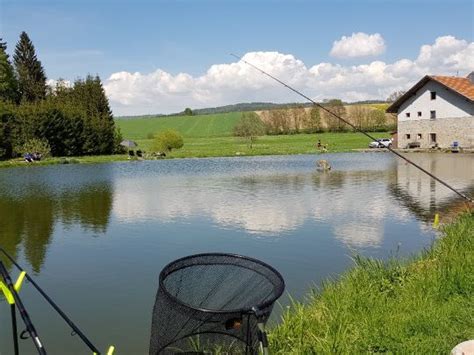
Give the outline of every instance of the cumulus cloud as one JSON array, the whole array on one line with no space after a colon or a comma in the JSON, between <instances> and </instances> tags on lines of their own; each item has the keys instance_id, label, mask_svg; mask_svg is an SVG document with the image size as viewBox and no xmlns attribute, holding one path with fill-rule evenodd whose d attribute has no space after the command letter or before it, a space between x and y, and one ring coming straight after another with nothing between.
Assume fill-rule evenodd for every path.
<instances>
[{"instance_id":1,"label":"cumulus cloud","mask_svg":"<svg viewBox=\"0 0 474 355\"><path fill-rule=\"evenodd\" d=\"M386 46L383 37L379 33L371 34L370 35L362 32L354 33L349 37L342 35L341 39L334 42L330 54L335 57L342 58L348 58L368 56L373 56L381 54L385 51Z\"/></svg>"},{"instance_id":2,"label":"cumulus cloud","mask_svg":"<svg viewBox=\"0 0 474 355\"><path fill-rule=\"evenodd\" d=\"M380 61L373 61L359 65L344 65L324 62L308 66L294 55L275 52L251 52L244 55L243 59L250 62L293 86L318 101L336 97L349 102L370 99L386 99L393 91L406 90L424 75L429 74L447 75L466 74L474 69L474 43L451 36L438 37L432 44L423 45L415 59L402 58L391 63ZM202 76L193 76L186 73L172 74L160 69L150 73L131 73L126 71L114 73L106 80L104 85L115 115L128 115L154 113L168 113L182 111L185 107L198 108L253 101L292 102L301 100L301 98L241 61L212 65Z\"/></svg>"}]
</instances>

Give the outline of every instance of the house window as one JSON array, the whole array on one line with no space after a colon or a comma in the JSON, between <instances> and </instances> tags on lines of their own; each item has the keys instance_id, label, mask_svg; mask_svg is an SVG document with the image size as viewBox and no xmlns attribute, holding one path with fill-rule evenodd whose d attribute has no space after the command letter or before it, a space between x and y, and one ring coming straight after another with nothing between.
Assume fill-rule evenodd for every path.
<instances>
[{"instance_id":1,"label":"house window","mask_svg":"<svg viewBox=\"0 0 474 355\"><path fill-rule=\"evenodd\" d=\"M408 112L405 114L408 119L410 117L410 113Z\"/></svg>"},{"instance_id":2,"label":"house window","mask_svg":"<svg viewBox=\"0 0 474 355\"><path fill-rule=\"evenodd\" d=\"M437 111L433 110L431 111L430 112L430 119L435 119L436 117L436 112Z\"/></svg>"},{"instance_id":3,"label":"house window","mask_svg":"<svg viewBox=\"0 0 474 355\"><path fill-rule=\"evenodd\" d=\"M419 118L420 117L422 116L422 112L420 111L419 110L417 114Z\"/></svg>"},{"instance_id":4,"label":"house window","mask_svg":"<svg viewBox=\"0 0 474 355\"><path fill-rule=\"evenodd\" d=\"M430 93L431 97L431 100L435 100L436 98L436 92L435 91L431 91Z\"/></svg>"},{"instance_id":5,"label":"house window","mask_svg":"<svg viewBox=\"0 0 474 355\"><path fill-rule=\"evenodd\" d=\"M430 133L430 139L431 143L436 143L436 133Z\"/></svg>"},{"instance_id":6,"label":"house window","mask_svg":"<svg viewBox=\"0 0 474 355\"><path fill-rule=\"evenodd\" d=\"M418 133L417 135L417 139L422 139L422 134Z\"/></svg>"},{"instance_id":7,"label":"house window","mask_svg":"<svg viewBox=\"0 0 474 355\"><path fill-rule=\"evenodd\" d=\"M411 137L411 135L409 134L407 134L405 135L406 139L410 139Z\"/></svg>"}]
</instances>

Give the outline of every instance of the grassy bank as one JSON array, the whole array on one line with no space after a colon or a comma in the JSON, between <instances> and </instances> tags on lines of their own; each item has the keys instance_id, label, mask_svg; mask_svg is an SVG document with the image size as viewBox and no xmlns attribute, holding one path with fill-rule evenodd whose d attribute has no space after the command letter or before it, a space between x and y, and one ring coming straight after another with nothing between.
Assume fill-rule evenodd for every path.
<instances>
[{"instance_id":1,"label":"grassy bank","mask_svg":"<svg viewBox=\"0 0 474 355\"><path fill-rule=\"evenodd\" d=\"M355 149L367 148L369 141L366 137L357 133L323 133L319 134L304 134L269 136L265 136L261 137L254 143L252 148L249 147L246 140L241 138L231 137L185 138L183 148L171 153L171 157L213 157L224 156L247 155L251 156L260 155L311 154L319 151L316 147L317 140L320 139L323 145L327 145L328 152L346 152ZM152 143L152 140L141 139L137 141L141 149L148 151ZM373 134L377 137L385 137L390 136L386 133L378 132Z\"/></svg>"},{"instance_id":2,"label":"grassy bank","mask_svg":"<svg viewBox=\"0 0 474 355\"><path fill-rule=\"evenodd\" d=\"M44 166L43 165L69 164L73 164L84 163L88 164L99 163L103 163L128 160L128 155L125 155L110 155L92 156L70 157L63 158L61 157L56 157L46 158L40 161L32 163L27 163L24 159L20 158L12 159L5 161L0 161L0 168L17 167Z\"/></svg>"},{"instance_id":3,"label":"grassy bank","mask_svg":"<svg viewBox=\"0 0 474 355\"><path fill-rule=\"evenodd\" d=\"M349 353L373 353L377 352L400 353L448 353L459 342L474 338L474 320L472 313L474 306L474 213L463 214L455 223L444 227L443 237L436 241L431 249L405 262L394 260L386 263L355 257L355 267L338 280L326 283L320 292L314 292L304 304L296 303L285 312L281 324L271 331L270 338L273 351L280 354Z\"/></svg>"},{"instance_id":4,"label":"grassy bank","mask_svg":"<svg viewBox=\"0 0 474 355\"><path fill-rule=\"evenodd\" d=\"M323 133L319 134L306 134L271 136L264 136L259 138L251 149L245 139L233 137L193 137L185 138L183 148L173 151L167 155L167 158L215 157L241 155L245 156L268 155L305 154L313 154L320 151L315 146L318 139L327 146L329 152L345 152L368 147L368 139L357 133ZM90 156L70 158L65 159L70 163L97 163L127 160L128 155L108 155L104 156ZM0 168L4 167L60 164L65 162L63 158L56 157L33 163L26 163L22 158L5 161L0 161ZM146 152L150 151L152 139L139 139L137 148ZM375 137L387 137L388 133L376 132Z\"/></svg>"}]
</instances>

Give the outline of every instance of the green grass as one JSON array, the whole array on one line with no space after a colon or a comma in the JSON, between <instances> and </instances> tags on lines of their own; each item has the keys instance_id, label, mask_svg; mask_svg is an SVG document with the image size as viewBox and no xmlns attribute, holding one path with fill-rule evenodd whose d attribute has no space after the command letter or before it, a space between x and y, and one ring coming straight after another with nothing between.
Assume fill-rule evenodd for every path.
<instances>
[{"instance_id":1,"label":"green grass","mask_svg":"<svg viewBox=\"0 0 474 355\"><path fill-rule=\"evenodd\" d=\"M367 148L369 140L364 136L357 133L322 133L318 134L305 134L270 136L259 137L251 149L245 139L234 137L216 137L202 138L192 137L184 138L184 147L167 154L167 158L188 158L234 156L278 155L299 154L312 154L320 152L315 146L318 139L328 147L328 152L346 152L355 149ZM128 155L105 155L103 156L90 156L67 158L71 163L97 163L128 160ZM45 159L39 162L27 163L21 158L4 161L0 161L0 167L29 166L60 164L65 160L61 158L55 157ZM152 144L152 139L137 139L138 148L148 153ZM387 133L377 132L372 134L377 137L388 137Z\"/></svg>"},{"instance_id":2,"label":"green grass","mask_svg":"<svg viewBox=\"0 0 474 355\"><path fill-rule=\"evenodd\" d=\"M474 318L472 314L474 307L474 213L463 214L455 223L445 227L441 238L428 250L407 261L393 260L385 263L377 260L355 257L355 267L336 281L328 281L321 290L312 292L305 304L296 302L284 312L282 322L270 334L272 352L280 354L348 353L448 353L457 343L474 338Z\"/></svg>"},{"instance_id":3,"label":"green grass","mask_svg":"<svg viewBox=\"0 0 474 355\"><path fill-rule=\"evenodd\" d=\"M248 145L248 143L245 139L234 137L185 138L183 148L172 152L169 157L212 157L225 156L248 155L276 155L299 154L310 154L318 152L315 146L318 139L328 147L328 152L344 152L368 147L369 139L357 133L323 133L319 134L304 134L290 135L268 136L259 137L251 149ZM137 141L138 147L146 151L150 150L152 140L142 139ZM378 132L373 134L377 137L388 137L388 133Z\"/></svg>"},{"instance_id":4,"label":"green grass","mask_svg":"<svg viewBox=\"0 0 474 355\"><path fill-rule=\"evenodd\" d=\"M11 159L4 161L0 161L0 168L17 167L30 167L47 165L66 164L73 164L84 163L88 164L99 163L104 163L116 161L121 161L128 160L128 155L122 154L115 155L88 156L60 158L62 157L52 157L43 159L43 160L32 163L28 163L22 158Z\"/></svg>"},{"instance_id":5,"label":"green grass","mask_svg":"<svg viewBox=\"0 0 474 355\"><path fill-rule=\"evenodd\" d=\"M116 119L115 121L118 127L120 127L124 139L138 140L142 139L146 139L149 134L154 134L159 131L166 129L174 129L181 133L185 138L192 137L209 137L230 136L236 123L241 116L240 112L231 112L233 113L193 116L181 116L159 117L145 118L123 119Z\"/></svg>"}]
</instances>

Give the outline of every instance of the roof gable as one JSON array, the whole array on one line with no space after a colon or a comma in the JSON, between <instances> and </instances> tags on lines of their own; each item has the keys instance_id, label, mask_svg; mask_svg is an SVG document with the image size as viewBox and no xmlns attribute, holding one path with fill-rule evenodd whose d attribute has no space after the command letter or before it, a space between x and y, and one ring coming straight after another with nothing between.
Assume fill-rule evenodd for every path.
<instances>
[{"instance_id":1,"label":"roof gable","mask_svg":"<svg viewBox=\"0 0 474 355\"><path fill-rule=\"evenodd\" d=\"M469 78L465 78L445 76L433 76L427 75L424 77L402 96L388 107L386 111L390 113L397 113L401 105L408 99L412 96L416 94L416 92L428 82L432 80L438 83L457 94L462 96L470 101L474 101L474 85Z\"/></svg>"}]
</instances>

